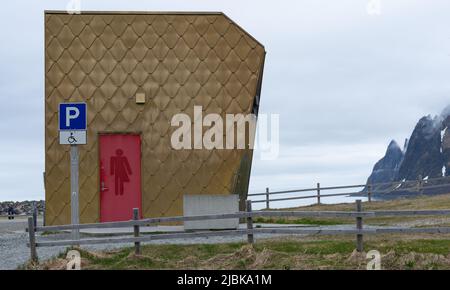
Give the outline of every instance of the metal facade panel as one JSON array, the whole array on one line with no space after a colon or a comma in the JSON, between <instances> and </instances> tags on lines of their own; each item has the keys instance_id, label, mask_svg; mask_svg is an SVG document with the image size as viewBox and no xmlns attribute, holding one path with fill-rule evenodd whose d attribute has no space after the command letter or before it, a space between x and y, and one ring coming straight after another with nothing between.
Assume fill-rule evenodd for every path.
<instances>
[{"instance_id":1,"label":"metal facade panel","mask_svg":"<svg viewBox=\"0 0 450 290\"><path fill-rule=\"evenodd\" d=\"M45 120L46 220L49 225L70 223L70 179L68 146L58 145L58 104L64 102L86 102L88 106L88 145L80 146L80 219L82 223L99 222L99 194L98 133L140 133L142 137L142 204L144 217L182 215L183 194L246 194L250 165L242 166L242 160L251 161L252 150L172 150L170 143L171 132L176 129L170 126L171 117L177 113L185 113L192 116L194 105L203 106L204 113L251 113L262 75L262 68L265 55L264 47L223 14L219 13L156 13L84 12L80 15L71 15L61 12L45 12ZM136 104L137 93L146 93L146 104Z\"/></svg>"}]
</instances>

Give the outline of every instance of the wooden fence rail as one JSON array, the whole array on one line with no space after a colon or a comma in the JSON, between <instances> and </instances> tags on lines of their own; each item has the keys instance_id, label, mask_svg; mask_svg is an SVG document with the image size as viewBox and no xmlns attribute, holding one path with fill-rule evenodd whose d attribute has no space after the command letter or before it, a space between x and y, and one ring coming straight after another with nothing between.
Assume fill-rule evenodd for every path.
<instances>
[{"instance_id":1,"label":"wooden fence rail","mask_svg":"<svg viewBox=\"0 0 450 290\"><path fill-rule=\"evenodd\" d=\"M418 180L413 180L383 183L362 184L341 186L321 187L321 183L317 183L317 187L311 188L277 191L271 191L267 187L265 192L253 193L248 194L249 198L256 197L265 197L265 199L252 200L252 203L266 203L266 210L270 209L270 203L275 202L296 200L309 199L317 199L317 204L321 204L321 199L330 197L356 195L357 196L366 196L369 202L371 202L374 194L380 194L393 193L397 191L418 192L422 192L426 190L442 188L446 187L450 188L450 177L435 178L429 179L423 179L420 175ZM304 193L306 192L314 192L315 194L274 198L270 197L281 195L300 193ZM360 189L360 191L347 192L343 192L324 194L323 191L337 190L341 190L344 189ZM445 182L442 184L432 184L436 182Z\"/></svg>"},{"instance_id":2,"label":"wooden fence rail","mask_svg":"<svg viewBox=\"0 0 450 290\"><path fill-rule=\"evenodd\" d=\"M386 216L407 216L450 215L450 210L423 210L383 211L364 211L360 199L356 203L356 211L352 212L348 211L252 211L251 201L246 201L247 211L230 214L221 214L197 216L186 216L142 219L138 219L139 213L137 209L133 209L133 219L129 221L91 224L70 225L35 227L34 217L29 217L28 224L29 241L27 245L30 249L31 261L38 261L37 248L42 247L65 246L77 246L91 244L100 244L133 243L135 247L135 254L139 255L141 251L141 243L156 240L179 239L185 239L202 237L233 236L247 236L247 242L252 244L255 240L254 235L259 234L317 235L356 235L356 247L357 251L363 251L363 238L364 234L411 233L432 233L437 234L450 233L450 227L412 228L395 227L391 228L373 228L367 229L363 228L363 218ZM231 218L245 218L247 225L246 229L218 231L183 232L145 235L140 235L140 226L170 222L197 221L206 220L229 219ZM255 217L328 217L355 218L355 228L351 229L273 228L254 228L253 222ZM131 227L133 231L133 236L111 237L47 241L36 241L36 232L74 230L98 228L116 228Z\"/></svg>"},{"instance_id":3,"label":"wooden fence rail","mask_svg":"<svg viewBox=\"0 0 450 290\"><path fill-rule=\"evenodd\" d=\"M138 226L144 226L163 223L172 222L197 221L221 219L257 217L321 217L355 217L359 215L364 216L373 216L373 212L366 212L362 213L354 212L324 211L253 211L251 212L242 212L227 214L206 215L200 216L184 216L174 217L152 218L119 222L93 223L94 224L65 225L38 227L34 228L36 232L53 231L60 231L77 229L110 228L118 228Z\"/></svg>"},{"instance_id":4,"label":"wooden fence rail","mask_svg":"<svg viewBox=\"0 0 450 290\"><path fill-rule=\"evenodd\" d=\"M136 237L119 237L97 238L74 240L60 240L36 242L34 246L39 247L67 246L74 245L103 244L122 244L127 243L146 242L158 240L198 238L204 237L231 236L238 236L256 234L287 234L291 235L295 234L308 235L349 235L390 234L394 233L413 234L419 233L440 234L446 234L450 233L450 227L415 228L406 228L399 227L395 228L387 228L365 229L361 230L353 229L319 229L297 228L255 228L252 230L244 229L221 231L195 232L187 232L163 234L153 234Z\"/></svg>"}]
</instances>

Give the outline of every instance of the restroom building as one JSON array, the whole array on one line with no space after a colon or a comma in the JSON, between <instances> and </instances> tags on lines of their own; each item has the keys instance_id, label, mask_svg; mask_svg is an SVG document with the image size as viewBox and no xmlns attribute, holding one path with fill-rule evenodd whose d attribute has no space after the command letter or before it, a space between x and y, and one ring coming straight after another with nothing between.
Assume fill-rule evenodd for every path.
<instances>
[{"instance_id":1,"label":"restroom building","mask_svg":"<svg viewBox=\"0 0 450 290\"><path fill-rule=\"evenodd\" d=\"M258 114L265 56L265 49L262 45L223 13L85 12L75 14L58 11L46 11L45 16L45 177L46 225L70 224L70 174L69 145L59 145L58 118L59 103L82 102L87 103L87 145L80 145L79 182L80 223L92 223L132 219L132 208L140 208L141 218L183 215L183 195L188 194L239 195L241 201L246 199L253 155L253 149L172 149L170 136L178 128L171 126L172 117L180 112L193 117L194 106L201 106L204 114Z\"/></svg>"}]
</instances>

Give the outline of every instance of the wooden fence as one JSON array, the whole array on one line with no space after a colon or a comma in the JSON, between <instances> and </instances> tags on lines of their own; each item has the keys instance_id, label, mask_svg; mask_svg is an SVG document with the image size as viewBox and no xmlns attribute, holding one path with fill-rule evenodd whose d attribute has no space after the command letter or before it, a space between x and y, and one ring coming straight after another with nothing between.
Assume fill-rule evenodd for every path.
<instances>
[{"instance_id":1,"label":"wooden fence","mask_svg":"<svg viewBox=\"0 0 450 290\"><path fill-rule=\"evenodd\" d=\"M410 228L399 227L393 228L382 228L384 227L365 229L363 225L363 219L372 217L405 216L450 215L450 210L415 210L393 211L363 211L361 200L356 200L355 211L252 211L252 201L247 201L247 208L245 212L198 216L187 216L152 218L138 220L139 214L137 209L132 210L134 219L129 221L88 224L35 227L33 216L28 219L29 247L32 261L38 261L37 247L68 246L76 246L92 244L134 243L135 253L140 255L141 243L156 240L179 239L185 239L203 237L226 236L239 236L246 235L248 243L255 243L254 234L319 235L355 235L357 251L363 251L363 236L367 234L407 233L450 233L450 227ZM312 217L321 218L326 217L355 218L355 228L343 229L281 228L255 228L252 221L256 217ZM245 229L214 231L183 232L141 235L139 227L169 222L177 222L211 220L226 219L231 218L246 219L247 227ZM110 228L126 228L127 226L133 229L133 236L111 237L59 240L36 241L36 232L72 230Z\"/></svg>"},{"instance_id":2,"label":"wooden fence","mask_svg":"<svg viewBox=\"0 0 450 290\"><path fill-rule=\"evenodd\" d=\"M330 197L343 196L348 196L352 195L357 196L366 196L369 202L371 202L375 194L379 195L384 194L391 194L399 192L404 192L413 193L411 192L422 193L433 189L446 188L450 188L450 177L435 178L429 179L423 179L421 175L417 180L400 181L396 182L383 183L363 184L339 186L323 187L318 182L316 187L310 188L279 191L270 191L268 187L265 192L247 194L249 198L264 196L264 199L256 200L252 199L252 203L266 203L266 210L270 209L270 203L275 202L308 199L316 199L316 204L321 204L321 199ZM284 195L290 195L300 193L307 193L310 192L314 192L314 194L276 198L277 196ZM354 191L349 191L325 194L322 193L325 191L345 190L353 190Z\"/></svg>"}]
</instances>

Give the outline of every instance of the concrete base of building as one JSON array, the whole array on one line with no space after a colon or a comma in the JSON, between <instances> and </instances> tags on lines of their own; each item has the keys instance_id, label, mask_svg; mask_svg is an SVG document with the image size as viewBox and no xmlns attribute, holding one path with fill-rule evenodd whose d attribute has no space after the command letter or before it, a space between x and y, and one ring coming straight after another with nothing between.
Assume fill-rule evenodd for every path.
<instances>
[{"instance_id":1,"label":"concrete base of building","mask_svg":"<svg viewBox=\"0 0 450 290\"><path fill-rule=\"evenodd\" d=\"M184 195L184 201L183 206L184 212L184 216L190 216L209 215L220 214L235 213L239 212L239 196L234 194L230 195ZM237 229L239 225L239 218L233 219L210 220L200 221L186 221L184 224L184 230L210 230L233 229Z\"/></svg>"}]
</instances>

